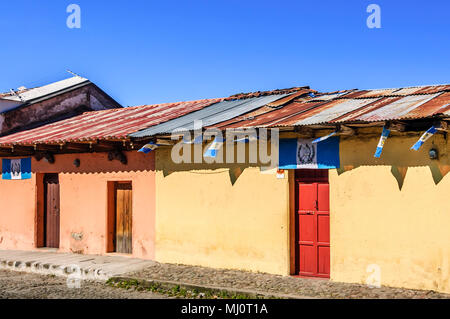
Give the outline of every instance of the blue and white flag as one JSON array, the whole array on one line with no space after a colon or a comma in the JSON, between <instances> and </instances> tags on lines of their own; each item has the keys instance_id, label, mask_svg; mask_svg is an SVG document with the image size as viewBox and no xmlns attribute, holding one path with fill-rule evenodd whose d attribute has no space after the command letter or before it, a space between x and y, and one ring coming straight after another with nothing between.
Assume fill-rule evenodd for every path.
<instances>
[{"instance_id":1,"label":"blue and white flag","mask_svg":"<svg viewBox=\"0 0 450 319\"><path fill-rule=\"evenodd\" d=\"M256 136L252 135L250 136L240 137L239 139L239 136L236 140L236 143L247 143L257 141L259 138Z\"/></svg>"},{"instance_id":2,"label":"blue and white flag","mask_svg":"<svg viewBox=\"0 0 450 319\"><path fill-rule=\"evenodd\" d=\"M217 155L220 149L222 148L224 140L222 137L215 137L214 141L210 144L206 151L205 150L204 157L206 157L215 158Z\"/></svg>"},{"instance_id":3,"label":"blue and white flag","mask_svg":"<svg viewBox=\"0 0 450 319\"><path fill-rule=\"evenodd\" d=\"M2 159L2 179L7 180L20 180L31 179L31 158L26 158L22 159Z\"/></svg>"},{"instance_id":4,"label":"blue and white flag","mask_svg":"<svg viewBox=\"0 0 450 319\"><path fill-rule=\"evenodd\" d=\"M199 135L197 136L192 140L188 140L183 137L183 143L186 144L202 144L203 142L203 135Z\"/></svg>"},{"instance_id":5,"label":"blue and white flag","mask_svg":"<svg viewBox=\"0 0 450 319\"><path fill-rule=\"evenodd\" d=\"M337 134L336 130L335 132L333 132L327 135L316 139L312 141L313 144L321 142Z\"/></svg>"},{"instance_id":6,"label":"blue and white flag","mask_svg":"<svg viewBox=\"0 0 450 319\"><path fill-rule=\"evenodd\" d=\"M376 151L374 155L375 158L379 158L380 157L385 143L390 133L390 130L385 127L383 127L382 135L381 135Z\"/></svg>"},{"instance_id":7,"label":"blue and white flag","mask_svg":"<svg viewBox=\"0 0 450 319\"><path fill-rule=\"evenodd\" d=\"M159 145L155 143L151 142L142 147L138 152L141 152L147 154L159 147Z\"/></svg>"},{"instance_id":8,"label":"blue and white flag","mask_svg":"<svg viewBox=\"0 0 450 319\"><path fill-rule=\"evenodd\" d=\"M280 139L279 148L279 169L331 169L340 167L339 146L340 138L336 136L327 139L319 143L315 143L313 144L311 139Z\"/></svg>"},{"instance_id":9,"label":"blue and white flag","mask_svg":"<svg viewBox=\"0 0 450 319\"><path fill-rule=\"evenodd\" d=\"M419 150L422 145L431 137L437 132L437 128L434 126L432 126L429 130L424 133L420 138L411 148L411 149L416 151Z\"/></svg>"}]
</instances>

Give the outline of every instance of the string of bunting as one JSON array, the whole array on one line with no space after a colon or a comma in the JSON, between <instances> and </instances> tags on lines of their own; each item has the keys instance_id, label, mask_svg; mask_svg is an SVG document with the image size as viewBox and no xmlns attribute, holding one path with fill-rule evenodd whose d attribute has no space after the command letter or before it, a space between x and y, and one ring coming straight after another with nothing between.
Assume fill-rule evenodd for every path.
<instances>
[{"instance_id":1,"label":"string of bunting","mask_svg":"<svg viewBox=\"0 0 450 319\"><path fill-rule=\"evenodd\" d=\"M215 158L217 155L225 140L221 137L216 137L213 141L208 147L204 154L204 157L208 157ZM425 142L438 132L439 127L433 126L425 132L421 136L418 140L410 149L416 151L420 149ZM391 131L384 125L381 136L374 155L375 158L380 158L385 144L389 136ZM137 151L147 154L156 149L161 145L153 142L150 142ZM328 139L338 134L338 130L331 133L322 137L317 138L310 143L314 144L319 143ZM203 143L203 135L200 135L189 141L183 138L183 143L188 144L199 144ZM236 141L238 143L248 143L252 141L260 139L256 136L246 136L241 138L237 138Z\"/></svg>"}]
</instances>

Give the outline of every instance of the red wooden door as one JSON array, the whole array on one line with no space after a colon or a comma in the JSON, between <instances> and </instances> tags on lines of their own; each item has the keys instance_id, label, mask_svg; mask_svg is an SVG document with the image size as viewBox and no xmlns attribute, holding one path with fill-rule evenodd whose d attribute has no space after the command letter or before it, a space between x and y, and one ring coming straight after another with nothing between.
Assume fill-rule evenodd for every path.
<instances>
[{"instance_id":1,"label":"red wooden door","mask_svg":"<svg viewBox=\"0 0 450 319\"><path fill-rule=\"evenodd\" d=\"M296 273L303 276L307 276L329 278L330 272L330 240L329 217L329 196L328 171L313 174L309 173L307 175L297 174L296 181L296 210L297 214L296 223Z\"/></svg>"},{"instance_id":2,"label":"red wooden door","mask_svg":"<svg viewBox=\"0 0 450 319\"><path fill-rule=\"evenodd\" d=\"M45 211L44 215L45 221L45 229L44 233L45 239L45 246L51 248L59 248L60 234L60 196L59 179L57 174L46 174L44 178L45 200Z\"/></svg>"}]
</instances>

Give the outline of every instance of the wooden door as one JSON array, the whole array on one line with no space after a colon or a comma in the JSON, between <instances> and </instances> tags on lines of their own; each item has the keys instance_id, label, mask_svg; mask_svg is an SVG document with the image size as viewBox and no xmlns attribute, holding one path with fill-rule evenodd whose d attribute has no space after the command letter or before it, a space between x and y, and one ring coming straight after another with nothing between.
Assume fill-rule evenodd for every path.
<instances>
[{"instance_id":1,"label":"wooden door","mask_svg":"<svg viewBox=\"0 0 450 319\"><path fill-rule=\"evenodd\" d=\"M44 207L44 228L45 226L44 237L45 247L54 248L59 248L60 236L60 191L58 174L45 174L44 179L45 204Z\"/></svg>"},{"instance_id":2,"label":"wooden door","mask_svg":"<svg viewBox=\"0 0 450 319\"><path fill-rule=\"evenodd\" d=\"M296 176L296 211L297 215L296 222L296 273L302 276L320 277L329 278L330 272L330 240L329 217L329 194L328 171L316 170L320 172L299 172Z\"/></svg>"},{"instance_id":3,"label":"wooden door","mask_svg":"<svg viewBox=\"0 0 450 319\"><path fill-rule=\"evenodd\" d=\"M128 254L132 254L132 186L131 182L115 182L115 221L116 219L115 228L115 248L116 252Z\"/></svg>"}]
</instances>

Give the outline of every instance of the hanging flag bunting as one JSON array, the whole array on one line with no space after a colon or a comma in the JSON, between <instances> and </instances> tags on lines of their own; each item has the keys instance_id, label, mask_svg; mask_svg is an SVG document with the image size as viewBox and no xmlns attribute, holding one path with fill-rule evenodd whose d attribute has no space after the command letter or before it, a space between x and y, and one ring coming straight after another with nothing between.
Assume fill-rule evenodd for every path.
<instances>
[{"instance_id":1,"label":"hanging flag bunting","mask_svg":"<svg viewBox=\"0 0 450 319\"><path fill-rule=\"evenodd\" d=\"M159 147L159 145L155 143L151 142L142 147L138 152L141 152L147 154Z\"/></svg>"},{"instance_id":2,"label":"hanging flag bunting","mask_svg":"<svg viewBox=\"0 0 450 319\"><path fill-rule=\"evenodd\" d=\"M434 126L432 126L429 130L424 133L420 138L411 148L411 149L416 151L419 150L422 145L431 137L437 132L437 128Z\"/></svg>"},{"instance_id":3,"label":"hanging flag bunting","mask_svg":"<svg viewBox=\"0 0 450 319\"><path fill-rule=\"evenodd\" d=\"M257 136L251 135L253 136L246 136L242 138L238 138L236 139L236 143L249 143L251 141L255 141L259 139Z\"/></svg>"},{"instance_id":4,"label":"hanging flag bunting","mask_svg":"<svg viewBox=\"0 0 450 319\"><path fill-rule=\"evenodd\" d=\"M312 143L312 140L308 139L280 139L279 146L279 169L331 169L340 167L339 146L340 138L336 136L327 139L320 143Z\"/></svg>"},{"instance_id":5,"label":"hanging flag bunting","mask_svg":"<svg viewBox=\"0 0 450 319\"><path fill-rule=\"evenodd\" d=\"M379 158L381 155L385 142L387 139L390 133L390 130L385 127L383 127L382 135L381 135L376 151L374 155L375 158Z\"/></svg>"},{"instance_id":6,"label":"hanging flag bunting","mask_svg":"<svg viewBox=\"0 0 450 319\"><path fill-rule=\"evenodd\" d=\"M216 158L215 157L217 156L218 152L223 145L224 139L221 137L215 137L214 141L212 142L206 151L205 150L204 157Z\"/></svg>"},{"instance_id":7,"label":"hanging flag bunting","mask_svg":"<svg viewBox=\"0 0 450 319\"><path fill-rule=\"evenodd\" d=\"M327 135L316 139L311 142L312 143L314 144L317 143L321 142L337 134L337 131L336 131L334 132L333 132Z\"/></svg>"},{"instance_id":8,"label":"hanging flag bunting","mask_svg":"<svg viewBox=\"0 0 450 319\"><path fill-rule=\"evenodd\" d=\"M203 135L199 135L197 136L192 140L188 140L183 137L183 143L186 144L202 144L203 142Z\"/></svg>"},{"instance_id":9,"label":"hanging flag bunting","mask_svg":"<svg viewBox=\"0 0 450 319\"><path fill-rule=\"evenodd\" d=\"M31 158L26 158L22 159L2 159L2 179L7 180L20 180L31 179Z\"/></svg>"}]
</instances>

